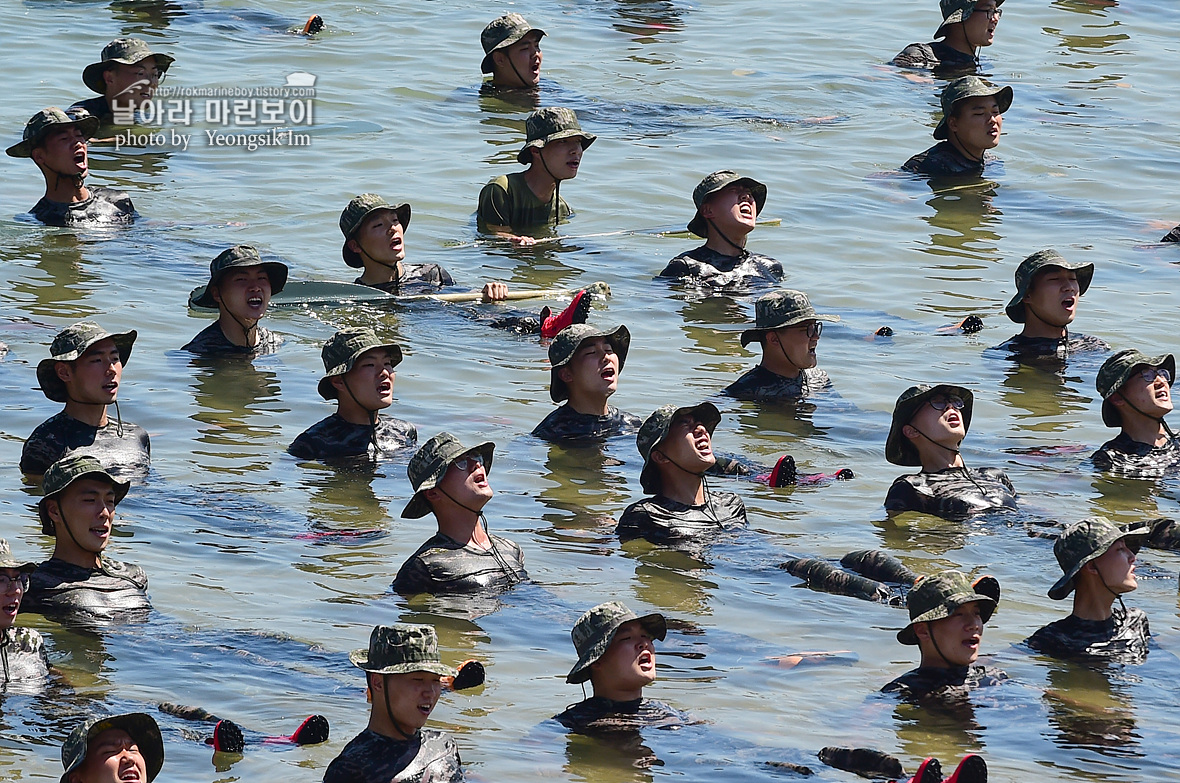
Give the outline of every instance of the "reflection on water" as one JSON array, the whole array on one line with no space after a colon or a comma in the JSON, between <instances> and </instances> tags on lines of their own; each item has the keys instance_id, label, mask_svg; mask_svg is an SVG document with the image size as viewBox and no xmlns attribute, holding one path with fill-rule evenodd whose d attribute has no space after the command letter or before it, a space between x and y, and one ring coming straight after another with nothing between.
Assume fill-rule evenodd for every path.
<instances>
[{"instance_id":1,"label":"reflection on water","mask_svg":"<svg viewBox=\"0 0 1180 783\"><path fill-rule=\"evenodd\" d=\"M998 185L995 181L981 179L964 183L961 178L955 181L932 179L928 183L934 195L925 203L935 211L924 218L935 232L931 234L931 246L936 253L945 253L958 257L995 256L1001 236L998 232L1001 226L1003 212L992 204Z\"/></svg>"},{"instance_id":2,"label":"reflection on water","mask_svg":"<svg viewBox=\"0 0 1180 783\"><path fill-rule=\"evenodd\" d=\"M11 291L0 293L0 296L35 316L64 318L73 321L94 317L100 311L88 302L100 286L101 278L90 268L98 265L90 261L86 252L92 245L82 242L76 234L44 229L37 232L35 240L18 243L15 247L3 249L5 258L15 261L31 262L40 275L36 277L21 275L12 282Z\"/></svg>"},{"instance_id":3,"label":"reflection on water","mask_svg":"<svg viewBox=\"0 0 1180 783\"><path fill-rule=\"evenodd\" d=\"M685 24L681 16L686 12L668 0L614 0L613 10L618 19L613 25L615 29L632 37L635 42L642 44L650 44L659 41L663 43L678 43L682 38L670 34L682 32Z\"/></svg>"},{"instance_id":4,"label":"reflection on water","mask_svg":"<svg viewBox=\"0 0 1180 783\"><path fill-rule=\"evenodd\" d=\"M175 20L186 15L185 7L170 0L111 0L110 9L113 19L120 24L122 37L139 37L151 40L151 32L164 30Z\"/></svg>"},{"instance_id":5,"label":"reflection on water","mask_svg":"<svg viewBox=\"0 0 1180 783\"><path fill-rule=\"evenodd\" d=\"M1129 693L1103 673L1080 666L1054 660L1049 666L1048 685L1043 698L1049 711L1049 723L1055 733L1052 740L1063 749L1087 749L1105 756L1122 757L1141 757L1138 728Z\"/></svg>"},{"instance_id":6,"label":"reflection on water","mask_svg":"<svg viewBox=\"0 0 1180 783\"><path fill-rule=\"evenodd\" d=\"M201 357L190 359L193 375L193 394L198 410L190 416L202 425L197 441L206 447L193 453L214 461L208 468L215 471L242 474L267 469L272 445L281 428L274 414L286 413L289 409L278 404L280 388L276 372L255 366L248 357L231 356L212 359Z\"/></svg>"},{"instance_id":7,"label":"reflection on water","mask_svg":"<svg viewBox=\"0 0 1180 783\"><path fill-rule=\"evenodd\" d=\"M1075 428L1077 421L1087 415L1093 398L1077 390L1085 385L1083 379L1061 375L1067 360L1054 357L1045 357L1033 365L1011 361L1002 382L1001 397L1021 431L1044 433L1066 432Z\"/></svg>"}]
</instances>

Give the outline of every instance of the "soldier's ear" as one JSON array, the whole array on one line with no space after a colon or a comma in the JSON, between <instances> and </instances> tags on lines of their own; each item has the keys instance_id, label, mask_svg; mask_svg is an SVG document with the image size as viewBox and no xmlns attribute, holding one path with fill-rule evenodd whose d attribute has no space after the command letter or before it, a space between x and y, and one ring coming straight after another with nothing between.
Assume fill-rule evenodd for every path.
<instances>
[{"instance_id":1,"label":"soldier's ear","mask_svg":"<svg viewBox=\"0 0 1180 783\"><path fill-rule=\"evenodd\" d=\"M911 425L907 424L902 427L902 434L908 439L914 440L921 436L920 432L914 427Z\"/></svg>"}]
</instances>

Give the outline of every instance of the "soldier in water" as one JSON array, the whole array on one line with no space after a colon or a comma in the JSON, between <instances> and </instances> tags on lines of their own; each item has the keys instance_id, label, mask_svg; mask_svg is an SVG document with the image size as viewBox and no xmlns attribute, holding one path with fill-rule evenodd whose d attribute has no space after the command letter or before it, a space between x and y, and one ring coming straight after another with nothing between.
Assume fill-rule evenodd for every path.
<instances>
[{"instance_id":1,"label":"soldier in water","mask_svg":"<svg viewBox=\"0 0 1180 783\"><path fill-rule=\"evenodd\" d=\"M532 432L534 436L550 441L575 442L595 441L636 432L641 424L639 417L608 404L609 398L617 391L619 375L624 367L630 344L630 332L624 325L600 330L585 324L568 326L558 334L548 349L551 376L550 393L552 400L563 404L548 415Z\"/></svg>"},{"instance_id":2,"label":"soldier in water","mask_svg":"<svg viewBox=\"0 0 1180 783\"><path fill-rule=\"evenodd\" d=\"M482 509L495 495L488 480L495 445L489 441L467 448L447 431L430 438L410 460L407 471L414 493L402 512L402 518L417 519L433 513L439 529L400 568L393 582L392 589L404 595L488 592L504 590L528 578L524 565L524 554L516 543L487 532Z\"/></svg>"},{"instance_id":3,"label":"soldier in water","mask_svg":"<svg viewBox=\"0 0 1180 783\"><path fill-rule=\"evenodd\" d=\"M20 142L7 148L6 152L10 157L31 158L42 173L45 183L45 194L29 212L45 225L64 227L123 224L131 223L138 215L127 193L104 187L87 187L84 183L89 171L88 142L97 132L100 120L82 109L62 110L56 107L48 107L33 115L27 122Z\"/></svg>"},{"instance_id":4,"label":"soldier in water","mask_svg":"<svg viewBox=\"0 0 1180 783\"><path fill-rule=\"evenodd\" d=\"M119 38L109 43L102 49L99 61L86 66L82 74L82 82L98 95L92 98L75 102L70 109L84 109L105 124L131 125L135 122L143 105L150 102L158 85L165 77L174 60L172 56L151 50L147 43L137 38Z\"/></svg>"},{"instance_id":5,"label":"soldier in water","mask_svg":"<svg viewBox=\"0 0 1180 783\"><path fill-rule=\"evenodd\" d=\"M137 619L145 616L151 605L147 596L147 576L140 567L114 560L104 556L113 534L116 508L128 492L129 484L113 477L93 457L74 453L57 462L46 472L43 482L44 495L37 506L43 534L55 538L52 558L38 565L32 575L25 601L28 609L50 616L81 620Z\"/></svg>"},{"instance_id":6,"label":"soldier in water","mask_svg":"<svg viewBox=\"0 0 1180 783\"><path fill-rule=\"evenodd\" d=\"M897 465L921 467L920 473L899 476L890 487L884 505L891 512L918 511L951 519L959 519L993 509L1016 508L1015 490L1007 475L997 468L972 468L965 465L960 453L960 446L970 426L973 406L973 392L961 386L940 384L935 386L919 385L907 388L897 400L885 448L886 460Z\"/></svg>"},{"instance_id":7,"label":"soldier in water","mask_svg":"<svg viewBox=\"0 0 1180 783\"><path fill-rule=\"evenodd\" d=\"M1035 650L1058 658L1080 658L1128 663L1142 663L1148 653L1150 633L1147 616L1141 609L1126 608L1122 596L1138 588L1135 572L1136 555L1151 529L1139 525L1123 529L1101 516L1082 520L1067 527L1055 543L1053 552L1064 574L1048 591L1049 598L1061 601L1073 593L1072 614L1038 629L1026 642Z\"/></svg>"},{"instance_id":8,"label":"soldier in water","mask_svg":"<svg viewBox=\"0 0 1180 783\"><path fill-rule=\"evenodd\" d=\"M773 283L783 279L783 266L775 259L749 251L747 247L748 236L757 225L757 217L765 206L768 191L763 183L730 170L721 170L709 174L695 187L692 196L697 211L687 227L692 234L706 239L705 244L673 258L659 275L708 289L743 290L753 285Z\"/></svg>"},{"instance_id":9,"label":"soldier in water","mask_svg":"<svg viewBox=\"0 0 1180 783\"><path fill-rule=\"evenodd\" d=\"M935 76L945 78L973 73L979 68L979 49L993 44L996 29L1003 12L999 7L1005 0L940 0L942 21L933 37L937 40L927 43L915 43L908 46L893 59L893 65L915 69L932 70Z\"/></svg>"},{"instance_id":10,"label":"soldier in water","mask_svg":"<svg viewBox=\"0 0 1180 783\"><path fill-rule=\"evenodd\" d=\"M997 146L1002 132L1003 114L1010 108L1013 97L1012 87L997 88L977 76L964 76L947 85L942 91L940 99L943 117L932 134L940 143L912 157L902 166L902 170L933 178L956 177L982 177L986 163L995 158L988 151Z\"/></svg>"},{"instance_id":11,"label":"soldier in water","mask_svg":"<svg viewBox=\"0 0 1180 783\"><path fill-rule=\"evenodd\" d=\"M379 412L392 405L395 369L402 362L402 351L399 345L384 342L369 329L357 328L338 331L325 344L321 352L326 374L319 380L318 391L323 399L336 401L338 410L299 435L287 450L294 456L306 460L321 460L367 455L373 449L378 456L411 446L416 442L417 432L413 424L390 416L381 416Z\"/></svg>"},{"instance_id":12,"label":"soldier in water","mask_svg":"<svg viewBox=\"0 0 1180 783\"><path fill-rule=\"evenodd\" d=\"M464 779L461 759L452 737L446 733L424 727L441 694L443 677L455 677L455 670L441 663L435 629L424 625L397 624L390 626L377 626L372 631L368 648L355 651L349 655L353 665L365 672L367 691L371 701L369 721L366 729L349 742L328 767L323 778L324 783L389 783L393 781L431 781L435 783L461 783Z\"/></svg>"},{"instance_id":13,"label":"soldier in water","mask_svg":"<svg viewBox=\"0 0 1180 783\"><path fill-rule=\"evenodd\" d=\"M1170 354L1150 357L1135 349L1127 349L1118 352L1106 360L1098 372L1095 385L1102 399L1102 418L1107 427L1120 427L1119 435L1102 445L1092 458L1098 469L1129 477L1158 477L1180 465L1180 441L1165 421L1165 416L1174 409L1169 390L1175 378L1175 358Z\"/></svg>"},{"instance_id":14,"label":"soldier in water","mask_svg":"<svg viewBox=\"0 0 1180 783\"><path fill-rule=\"evenodd\" d=\"M39 476L67 454L79 451L95 456L114 475L145 475L150 466L150 443L148 434L142 427L122 419L117 402L123 370L131 354L138 332L110 333L93 322L78 322L56 335L50 347L50 357L41 361L37 368L38 383L45 396L65 405L61 412L37 426L24 444L20 464L23 473Z\"/></svg>"}]
</instances>

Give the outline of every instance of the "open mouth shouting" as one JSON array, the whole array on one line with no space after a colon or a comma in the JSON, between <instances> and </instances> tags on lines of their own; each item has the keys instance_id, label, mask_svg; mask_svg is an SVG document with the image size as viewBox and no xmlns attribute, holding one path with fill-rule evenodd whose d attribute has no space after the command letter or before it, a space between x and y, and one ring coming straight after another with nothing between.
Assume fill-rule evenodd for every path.
<instances>
[{"instance_id":1,"label":"open mouth shouting","mask_svg":"<svg viewBox=\"0 0 1180 783\"><path fill-rule=\"evenodd\" d=\"M638 656L635 663L642 672L651 674L655 672L655 654L650 650L643 650Z\"/></svg>"}]
</instances>

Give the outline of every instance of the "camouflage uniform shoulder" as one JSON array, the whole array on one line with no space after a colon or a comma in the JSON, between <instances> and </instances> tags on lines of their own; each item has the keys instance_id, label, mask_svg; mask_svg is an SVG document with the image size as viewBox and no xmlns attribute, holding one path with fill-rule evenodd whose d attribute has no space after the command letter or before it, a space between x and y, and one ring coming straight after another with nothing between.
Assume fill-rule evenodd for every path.
<instances>
[{"instance_id":1,"label":"camouflage uniform shoulder","mask_svg":"<svg viewBox=\"0 0 1180 783\"><path fill-rule=\"evenodd\" d=\"M44 640L41 634L34 629L14 626L3 631L4 641L3 646L7 647L9 651L14 651L24 653L41 653L44 649Z\"/></svg>"}]
</instances>

